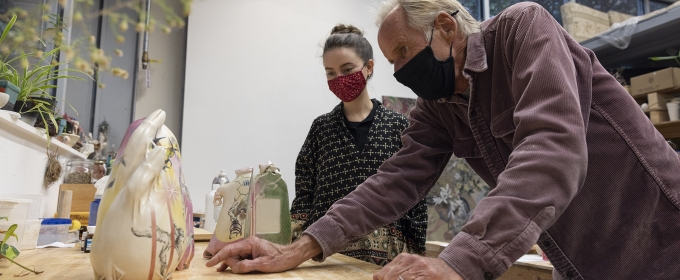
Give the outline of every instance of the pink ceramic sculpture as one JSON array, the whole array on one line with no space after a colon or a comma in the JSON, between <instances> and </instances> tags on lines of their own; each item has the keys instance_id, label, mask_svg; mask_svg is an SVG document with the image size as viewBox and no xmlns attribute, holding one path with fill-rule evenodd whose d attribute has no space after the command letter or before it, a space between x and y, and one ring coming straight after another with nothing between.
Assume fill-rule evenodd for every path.
<instances>
[{"instance_id":1,"label":"pink ceramic sculpture","mask_svg":"<svg viewBox=\"0 0 680 280\"><path fill-rule=\"evenodd\" d=\"M91 249L91 261L96 279L169 279L174 270L188 268L194 253L192 205L187 188L184 184L179 147L176 138L168 128L164 126L165 112L158 110L145 119L133 122L128 129L117 154L114 166L99 207L95 234Z\"/></svg>"}]
</instances>

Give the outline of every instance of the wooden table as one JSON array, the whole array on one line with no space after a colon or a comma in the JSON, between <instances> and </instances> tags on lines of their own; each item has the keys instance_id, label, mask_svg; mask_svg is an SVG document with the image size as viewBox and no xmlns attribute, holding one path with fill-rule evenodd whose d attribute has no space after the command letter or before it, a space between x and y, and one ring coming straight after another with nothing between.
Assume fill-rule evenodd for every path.
<instances>
[{"instance_id":1,"label":"wooden table","mask_svg":"<svg viewBox=\"0 0 680 280\"><path fill-rule=\"evenodd\" d=\"M373 274L382 267L339 254L335 254L322 263L307 261L297 268L287 272L271 274L263 274L257 273L242 275L233 274L229 271L225 272L216 272L214 267L205 267L206 260L201 257L208 242L197 242L195 249L196 253L190 268L182 271L175 271L172 275L174 280L193 279L271 279L287 280L316 279L322 280L341 279L372 279ZM17 261L26 267L34 267L45 272L39 275L31 275L20 278L15 278L14 275L19 273L23 270L15 264L8 268L0 268L0 279L94 279L93 273L89 258L90 254L81 252L78 245L74 248L63 248L35 249L22 252Z\"/></svg>"},{"instance_id":2,"label":"wooden table","mask_svg":"<svg viewBox=\"0 0 680 280\"><path fill-rule=\"evenodd\" d=\"M519 260L508 269L499 279L500 280L552 280L552 274L553 268L552 264L548 261L525 261Z\"/></svg>"}]
</instances>

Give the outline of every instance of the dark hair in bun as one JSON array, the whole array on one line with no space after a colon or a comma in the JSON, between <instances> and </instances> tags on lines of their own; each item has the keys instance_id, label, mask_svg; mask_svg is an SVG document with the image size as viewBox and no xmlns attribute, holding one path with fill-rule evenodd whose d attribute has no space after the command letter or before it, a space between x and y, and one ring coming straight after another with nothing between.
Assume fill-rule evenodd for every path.
<instances>
[{"instance_id":1,"label":"dark hair in bun","mask_svg":"<svg viewBox=\"0 0 680 280\"><path fill-rule=\"evenodd\" d=\"M364 38L362 31L353 25L338 24L332 29L331 34L327 39L324 45L323 50L324 55L327 51L344 47L353 49L365 64L371 59L373 59L373 54L372 47L366 38Z\"/></svg>"},{"instance_id":2,"label":"dark hair in bun","mask_svg":"<svg viewBox=\"0 0 680 280\"><path fill-rule=\"evenodd\" d=\"M336 34L356 34L363 37L363 33L361 30L354 26L350 25L338 24L332 29L331 34L331 35Z\"/></svg>"}]
</instances>

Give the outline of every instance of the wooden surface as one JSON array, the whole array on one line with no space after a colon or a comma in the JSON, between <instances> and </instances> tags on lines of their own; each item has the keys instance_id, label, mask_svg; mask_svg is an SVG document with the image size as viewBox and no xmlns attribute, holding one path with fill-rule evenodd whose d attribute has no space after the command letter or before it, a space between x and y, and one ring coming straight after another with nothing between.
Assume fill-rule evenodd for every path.
<instances>
[{"instance_id":1,"label":"wooden surface","mask_svg":"<svg viewBox=\"0 0 680 280\"><path fill-rule=\"evenodd\" d=\"M445 242L435 241L427 241L426 244L426 256L435 258L439 256L439 255L446 247L449 243Z\"/></svg>"},{"instance_id":2,"label":"wooden surface","mask_svg":"<svg viewBox=\"0 0 680 280\"><path fill-rule=\"evenodd\" d=\"M73 191L69 190L61 190L59 194L58 201L57 214L57 218L63 218L70 219L70 216L72 200Z\"/></svg>"},{"instance_id":3,"label":"wooden surface","mask_svg":"<svg viewBox=\"0 0 680 280\"><path fill-rule=\"evenodd\" d=\"M206 260L200 257L208 242L196 242L195 255L190 268L182 271L176 271L172 274L173 280L194 279L270 279L303 280L368 279L372 279L372 275L379 270L379 266L338 254L332 256L322 263L307 261L297 268L287 272L271 274L265 274L257 273L242 275L233 274L229 271L225 272L216 272L215 268L205 267ZM23 251L16 260L23 265L45 271L38 276L32 275L21 278L15 278L14 275L19 273L23 270L14 264L8 268L0 268L0 279L94 279L92 269L89 258L90 254L82 253L77 245L75 248L65 248L39 249Z\"/></svg>"},{"instance_id":4,"label":"wooden surface","mask_svg":"<svg viewBox=\"0 0 680 280\"><path fill-rule=\"evenodd\" d=\"M515 264L508 269L505 273L498 278L500 280L552 280L552 270L541 269L529 266Z\"/></svg>"},{"instance_id":5,"label":"wooden surface","mask_svg":"<svg viewBox=\"0 0 680 280\"><path fill-rule=\"evenodd\" d=\"M660 133L667 139L676 138L680 138L680 121L671 121L673 122L668 122L657 124L655 124L655 126Z\"/></svg>"},{"instance_id":6,"label":"wooden surface","mask_svg":"<svg viewBox=\"0 0 680 280\"><path fill-rule=\"evenodd\" d=\"M93 184L60 184L60 191L71 190L72 192L71 212L89 212L91 203L94 199L96 189Z\"/></svg>"},{"instance_id":7,"label":"wooden surface","mask_svg":"<svg viewBox=\"0 0 680 280\"><path fill-rule=\"evenodd\" d=\"M509 268L504 274L499 277L499 280L552 280L552 275L553 267L549 261L539 260L541 261L518 261Z\"/></svg>"},{"instance_id":8,"label":"wooden surface","mask_svg":"<svg viewBox=\"0 0 680 280\"><path fill-rule=\"evenodd\" d=\"M212 233L204 229L200 228L194 228L194 239L196 242L203 241L210 241L211 237L212 237Z\"/></svg>"}]
</instances>

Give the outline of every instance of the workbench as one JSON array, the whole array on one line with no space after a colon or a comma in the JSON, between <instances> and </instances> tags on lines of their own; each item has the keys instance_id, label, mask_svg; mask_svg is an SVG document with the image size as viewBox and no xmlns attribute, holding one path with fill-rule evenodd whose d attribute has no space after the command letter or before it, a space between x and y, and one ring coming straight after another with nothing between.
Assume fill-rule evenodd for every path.
<instances>
[{"instance_id":1,"label":"workbench","mask_svg":"<svg viewBox=\"0 0 680 280\"><path fill-rule=\"evenodd\" d=\"M195 246L195 256L192 261L190 268L180 271L175 271L172 275L172 279L176 280L191 279L246 279L313 280L358 279L372 279L373 274L377 272L381 267L377 265L369 263L339 254L333 255L321 263L309 260L293 270L281 273L266 274L256 273L241 275L234 274L229 271L223 272L216 272L216 267L205 267L206 260L201 257L209 242L197 242ZM1 279L83 279L81 280L94 279L94 276L88 253L83 253L77 244L75 248L58 248L38 249L23 251L16 261L25 266L44 272L39 275L30 275L20 278L15 278L14 275L21 273L22 269L14 264L8 268L0 268Z\"/></svg>"},{"instance_id":2,"label":"workbench","mask_svg":"<svg viewBox=\"0 0 680 280\"><path fill-rule=\"evenodd\" d=\"M552 264L548 261L540 260L526 260L525 258L521 258L517 261L500 277L499 276L499 280L552 280L552 274L553 268ZM534 256L540 259L540 256L536 255Z\"/></svg>"},{"instance_id":3,"label":"workbench","mask_svg":"<svg viewBox=\"0 0 680 280\"><path fill-rule=\"evenodd\" d=\"M309 260L293 270L281 273L268 274L256 273L241 275L233 274L229 271L223 272L216 272L216 267L205 267L207 260L200 257L207 246L208 242L195 242L195 256L189 269L175 271L172 275L174 280L193 279L256 279L303 280L312 279L370 279L382 267L339 254L332 255L323 264ZM14 275L22 272L21 268L15 265L8 268L0 268L0 279L94 279L94 275L90 263L90 254L81 252L78 245L74 248L58 248L38 249L23 251L17 261L23 265L44 272L39 275L30 275L20 278L15 278ZM523 258L519 260L504 273L499 279L504 280L551 280L553 268L549 261ZM443 242L428 242L428 255L435 258L447 244Z\"/></svg>"}]
</instances>

